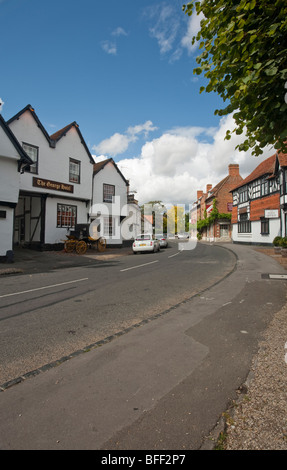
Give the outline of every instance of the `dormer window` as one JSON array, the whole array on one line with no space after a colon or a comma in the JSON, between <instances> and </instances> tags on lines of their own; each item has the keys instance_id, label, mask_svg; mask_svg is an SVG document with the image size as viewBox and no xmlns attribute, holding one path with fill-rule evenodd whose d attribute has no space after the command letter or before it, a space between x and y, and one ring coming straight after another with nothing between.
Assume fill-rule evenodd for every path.
<instances>
[{"instance_id":1,"label":"dormer window","mask_svg":"<svg viewBox=\"0 0 287 470\"><path fill-rule=\"evenodd\" d=\"M28 167L26 167L25 171L28 172L36 174L38 174L38 158L39 148L30 144L24 143L23 142L22 146L25 151L30 158L31 158L34 163Z\"/></svg>"},{"instance_id":2,"label":"dormer window","mask_svg":"<svg viewBox=\"0 0 287 470\"><path fill-rule=\"evenodd\" d=\"M75 160L70 158L69 167L69 182L76 183L80 184L80 161Z\"/></svg>"}]
</instances>

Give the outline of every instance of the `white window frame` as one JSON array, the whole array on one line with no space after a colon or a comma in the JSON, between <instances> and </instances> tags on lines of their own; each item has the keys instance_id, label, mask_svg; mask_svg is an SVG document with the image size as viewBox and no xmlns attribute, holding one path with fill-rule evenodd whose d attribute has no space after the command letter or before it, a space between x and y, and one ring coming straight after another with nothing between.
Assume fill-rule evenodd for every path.
<instances>
[{"instance_id":1,"label":"white window frame","mask_svg":"<svg viewBox=\"0 0 287 470\"><path fill-rule=\"evenodd\" d=\"M103 202L112 203L115 195L115 185L111 185L111 184L104 183L103 186Z\"/></svg>"},{"instance_id":2,"label":"white window frame","mask_svg":"<svg viewBox=\"0 0 287 470\"><path fill-rule=\"evenodd\" d=\"M58 203L57 206L57 227L60 228L75 228L75 226L77 222L77 206Z\"/></svg>"},{"instance_id":3,"label":"white window frame","mask_svg":"<svg viewBox=\"0 0 287 470\"><path fill-rule=\"evenodd\" d=\"M28 172L35 174L38 174L38 165L39 151L39 147L23 142L22 145L22 147L24 150L34 163L28 167L26 167L25 171Z\"/></svg>"},{"instance_id":4,"label":"white window frame","mask_svg":"<svg viewBox=\"0 0 287 470\"><path fill-rule=\"evenodd\" d=\"M80 184L81 163L80 161L70 158L69 163L69 182Z\"/></svg>"},{"instance_id":5,"label":"white window frame","mask_svg":"<svg viewBox=\"0 0 287 470\"><path fill-rule=\"evenodd\" d=\"M111 237L115 236L115 218L111 216L105 216L103 219L103 235L106 237Z\"/></svg>"}]
</instances>

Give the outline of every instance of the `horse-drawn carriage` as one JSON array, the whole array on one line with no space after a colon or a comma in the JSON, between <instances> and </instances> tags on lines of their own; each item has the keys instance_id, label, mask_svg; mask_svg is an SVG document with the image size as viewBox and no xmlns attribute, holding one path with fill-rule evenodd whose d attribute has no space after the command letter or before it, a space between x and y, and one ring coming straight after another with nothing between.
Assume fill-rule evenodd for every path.
<instances>
[{"instance_id":1,"label":"horse-drawn carriage","mask_svg":"<svg viewBox=\"0 0 287 470\"><path fill-rule=\"evenodd\" d=\"M90 224L77 224L74 230L70 230L70 234L67 236L67 240L65 240L65 251L69 253L76 251L76 253L81 254L86 253L87 249L90 248L96 249L101 252L105 251L106 247L106 241L104 237L99 237L97 233L95 235L93 232L93 237L90 236Z\"/></svg>"}]
</instances>

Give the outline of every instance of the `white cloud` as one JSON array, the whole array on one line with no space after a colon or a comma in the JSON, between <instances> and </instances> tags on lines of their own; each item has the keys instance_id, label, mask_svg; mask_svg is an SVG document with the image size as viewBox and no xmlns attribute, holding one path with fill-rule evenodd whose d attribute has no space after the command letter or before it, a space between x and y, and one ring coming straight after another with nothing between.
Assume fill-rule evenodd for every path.
<instances>
[{"instance_id":1,"label":"white cloud","mask_svg":"<svg viewBox=\"0 0 287 470\"><path fill-rule=\"evenodd\" d=\"M127 36L127 32L121 27L117 27L112 33L113 36L120 36L122 35Z\"/></svg>"},{"instance_id":2,"label":"white cloud","mask_svg":"<svg viewBox=\"0 0 287 470\"><path fill-rule=\"evenodd\" d=\"M108 157L104 155L101 155L97 156L93 155L93 160L94 158L95 163L98 163L107 159Z\"/></svg>"},{"instance_id":3,"label":"white cloud","mask_svg":"<svg viewBox=\"0 0 287 470\"><path fill-rule=\"evenodd\" d=\"M109 138L102 141L97 145L93 146L92 149L98 153L107 154L114 157L115 156L121 154L126 151L131 143L137 141L139 134L143 134L146 138L150 132L156 130L156 128L151 121L147 121L143 124L137 125L135 126L131 126L127 129L125 134L116 133Z\"/></svg>"},{"instance_id":4,"label":"white cloud","mask_svg":"<svg viewBox=\"0 0 287 470\"><path fill-rule=\"evenodd\" d=\"M115 39L113 40L105 40L101 41L101 46L104 51L108 54L113 55L117 55L117 44ZM117 38L121 36L126 36L128 35L126 31L121 27L117 27L116 29L112 31L111 36L113 36L113 38Z\"/></svg>"},{"instance_id":5,"label":"white cloud","mask_svg":"<svg viewBox=\"0 0 287 470\"><path fill-rule=\"evenodd\" d=\"M0 115L3 109L4 103L4 102L0 97ZM1 2L1 0L0 0L0 4Z\"/></svg>"},{"instance_id":6,"label":"white cloud","mask_svg":"<svg viewBox=\"0 0 287 470\"><path fill-rule=\"evenodd\" d=\"M204 17L202 13L198 15L193 14L191 17L190 16L188 21L187 30L185 34L182 38L181 43L182 46L187 49L188 53L190 54L197 49L198 45L196 41L193 45L192 42L192 38L199 32L200 28L200 23L201 21Z\"/></svg>"},{"instance_id":7,"label":"white cloud","mask_svg":"<svg viewBox=\"0 0 287 470\"><path fill-rule=\"evenodd\" d=\"M199 47L196 41L193 45L192 40L200 30L200 22L204 17L202 13L198 15L195 13L190 17L184 14L178 14L178 10L176 6L171 4L161 4L156 7L147 7L145 10L145 15L152 24L149 28L149 30L151 37L157 40L161 55L168 56L169 63L173 63L181 58L184 50L190 55Z\"/></svg>"},{"instance_id":8,"label":"white cloud","mask_svg":"<svg viewBox=\"0 0 287 470\"><path fill-rule=\"evenodd\" d=\"M142 124L134 126L130 126L127 130L127 134L132 135L130 136L135 136L142 133L146 136L150 133L149 132L153 131L157 129L157 127L153 126L153 125L152 121L149 120Z\"/></svg>"},{"instance_id":9,"label":"white cloud","mask_svg":"<svg viewBox=\"0 0 287 470\"><path fill-rule=\"evenodd\" d=\"M162 55L172 50L175 39L176 39L180 23L179 17L174 14L174 8L169 5L160 5L156 8L148 9L146 11L150 19L154 19L156 16L156 23L151 27L149 29L151 37L155 38L157 41Z\"/></svg>"},{"instance_id":10,"label":"white cloud","mask_svg":"<svg viewBox=\"0 0 287 470\"><path fill-rule=\"evenodd\" d=\"M137 192L136 196L140 204L153 200L160 200L166 204L170 203L181 204L194 202L197 190L205 190L207 184L217 185L228 174L228 164L233 163L238 163L240 167L240 174L244 178L262 161L274 153L274 149L268 148L261 157L252 157L250 152L240 152L234 149L236 145L242 141L242 136L233 135L231 141L224 140L226 130L235 128L232 117L228 116L221 120L218 128L205 128L194 127L176 128L164 133L160 137L147 142L143 146L139 157L131 159L122 159L116 163L124 175L130 182L130 189Z\"/></svg>"},{"instance_id":11,"label":"white cloud","mask_svg":"<svg viewBox=\"0 0 287 470\"><path fill-rule=\"evenodd\" d=\"M115 43L111 41L107 40L103 41L102 40L101 45L102 49L108 54L116 55L117 53L117 47Z\"/></svg>"},{"instance_id":12,"label":"white cloud","mask_svg":"<svg viewBox=\"0 0 287 470\"><path fill-rule=\"evenodd\" d=\"M113 134L110 138L104 140L98 145L93 147L93 148L96 152L101 153L107 154L111 156L115 156L122 153L127 150L129 144L132 140L133 139L125 135L118 133Z\"/></svg>"}]
</instances>

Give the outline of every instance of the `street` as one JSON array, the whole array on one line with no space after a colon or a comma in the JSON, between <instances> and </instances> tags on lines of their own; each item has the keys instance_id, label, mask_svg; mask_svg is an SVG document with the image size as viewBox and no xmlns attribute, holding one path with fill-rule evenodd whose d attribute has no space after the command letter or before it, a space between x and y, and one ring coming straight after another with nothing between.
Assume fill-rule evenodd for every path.
<instances>
[{"instance_id":1,"label":"street","mask_svg":"<svg viewBox=\"0 0 287 470\"><path fill-rule=\"evenodd\" d=\"M171 248L158 254L130 256L115 260L30 277L26 275L2 279L1 288L1 353L3 369L1 383L41 367L89 345L95 345L90 350L8 388L0 394L0 449L98 449L111 450L148 449L152 450L175 449L184 450L201 448L246 377L260 337L274 313L285 303L286 280L270 280L267 274L281 274L285 270L274 260L251 248L233 245L222 246L199 244L195 250L179 251L175 243ZM95 344L106 337L106 342Z\"/></svg>"},{"instance_id":2,"label":"street","mask_svg":"<svg viewBox=\"0 0 287 470\"><path fill-rule=\"evenodd\" d=\"M0 294L1 305L0 310L0 349L1 363L0 384L15 378L112 335L153 316L165 311L201 291L223 277L233 269L235 258L230 252L218 247L211 251L210 247L202 245L194 250L179 252L177 242L171 242L170 247L158 253L133 255L103 262L96 262L89 266L48 272L43 268L43 273L2 279Z\"/></svg>"}]
</instances>

